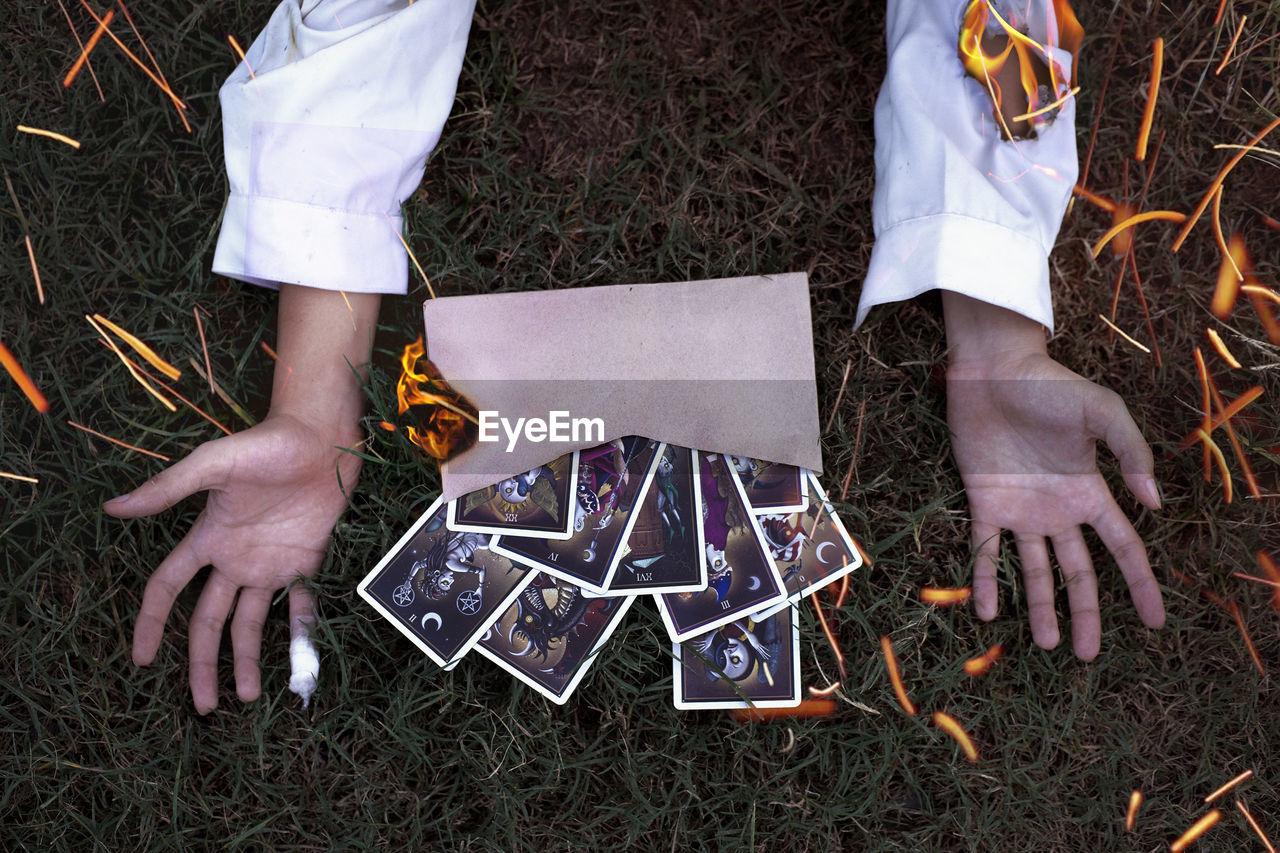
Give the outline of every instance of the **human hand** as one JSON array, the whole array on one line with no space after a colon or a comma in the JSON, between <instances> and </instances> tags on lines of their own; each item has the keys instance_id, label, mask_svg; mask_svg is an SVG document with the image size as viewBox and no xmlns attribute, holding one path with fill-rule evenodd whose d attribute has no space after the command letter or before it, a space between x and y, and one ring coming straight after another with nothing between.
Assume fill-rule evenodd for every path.
<instances>
[{"instance_id":1,"label":"human hand","mask_svg":"<svg viewBox=\"0 0 1280 853\"><path fill-rule=\"evenodd\" d=\"M1043 649L1057 646L1059 633L1054 604L1054 580L1045 539L1049 539L1066 585L1072 620L1073 652L1083 660L1091 660L1099 653L1101 629L1095 571L1080 525L1087 524L1098 533L1125 577L1137 612L1147 627L1160 628L1165 618L1161 594L1141 540L1111 494L1096 465L1096 441L1101 439L1118 456L1125 482L1137 499L1152 510L1160 508L1151 452L1119 395L1081 378L1049 357L1041 350L1006 352L992 359L952 361L947 377L948 421L952 431L952 448L966 489L972 522L971 537L975 558L973 587L977 614L986 621L996 617L998 600L996 577L1001 529L1012 531L1021 561L1033 639Z\"/></svg>"},{"instance_id":2,"label":"human hand","mask_svg":"<svg viewBox=\"0 0 1280 853\"><path fill-rule=\"evenodd\" d=\"M353 445L360 439L357 427L336 431L313 426L297 416L274 413L255 427L234 435L207 442L124 497L107 502L103 509L119 519L156 515L198 491L208 490L207 506L185 536L148 580L134 634L133 659L137 665L148 665L154 659L176 596L205 564L213 567L189 621L190 689L197 711L204 715L218 706L217 663L223 627L234 606L231 628L237 694L242 701L254 701L260 694L259 662L263 627L274 593L303 577L315 577L326 553L332 529L343 511L359 472L360 458L335 447ZM303 584L294 584L289 591L290 624L314 620L314 601Z\"/></svg>"}]
</instances>

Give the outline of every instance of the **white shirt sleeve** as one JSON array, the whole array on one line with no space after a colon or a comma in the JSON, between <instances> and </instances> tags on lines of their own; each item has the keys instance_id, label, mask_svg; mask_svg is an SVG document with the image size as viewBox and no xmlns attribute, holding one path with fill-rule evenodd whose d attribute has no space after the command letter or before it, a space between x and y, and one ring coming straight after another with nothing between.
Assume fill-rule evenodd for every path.
<instances>
[{"instance_id":1,"label":"white shirt sleeve","mask_svg":"<svg viewBox=\"0 0 1280 853\"><path fill-rule=\"evenodd\" d=\"M1054 120L1037 128L1037 139L1003 141L993 116L991 99L984 83L966 75L957 49L966 0L888 0L886 31L888 69L874 110L876 182L873 204L875 242L856 317L855 329L874 305L907 299L939 287L1010 309L1039 322L1052 332L1053 319L1047 262L1078 172L1074 124L1076 101L1071 97ZM1058 45L1057 26L1050 0L1020 0L1016 3L995 3L997 10L1032 12L1027 20L1031 37L1043 44ZM1069 79L1073 59L1068 51L1051 47L1057 65Z\"/></svg>"},{"instance_id":2,"label":"white shirt sleeve","mask_svg":"<svg viewBox=\"0 0 1280 853\"><path fill-rule=\"evenodd\" d=\"M283 282L353 292L407 293L407 256L399 237L402 227L401 204L419 185L428 155L438 140L454 99L475 0L284 0L219 92L223 114L225 158L230 190L213 263L213 272L271 288Z\"/></svg>"}]
</instances>

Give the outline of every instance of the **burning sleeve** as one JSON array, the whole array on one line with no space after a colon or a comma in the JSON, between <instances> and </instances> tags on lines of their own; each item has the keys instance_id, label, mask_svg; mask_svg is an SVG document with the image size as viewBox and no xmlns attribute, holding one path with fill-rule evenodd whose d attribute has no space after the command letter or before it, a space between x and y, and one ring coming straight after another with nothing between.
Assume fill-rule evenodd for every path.
<instances>
[{"instance_id":1,"label":"burning sleeve","mask_svg":"<svg viewBox=\"0 0 1280 853\"><path fill-rule=\"evenodd\" d=\"M993 89L967 72L960 51L966 27L999 33L1000 19L1033 40L1054 82L1026 96L1033 105L1055 101L1068 92L1073 72L1072 48L1079 44L1077 25L1064 0L994 1L994 13L985 0L889 0L886 27L888 69L874 110L876 182L873 204L875 242L856 317L856 328L874 305L908 299L934 288L953 291L1015 311L1054 329L1047 262L1078 171L1074 126L1076 99L1069 97L1034 120L1032 138L1005 140L992 104Z\"/></svg>"},{"instance_id":2,"label":"burning sleeve","mask_svg":"<svg viewBox=\"0 0 1280 853\"><path fill-rule=\"evenodd\" d=\"M420 183L428 155L439 138L453 102L475 1L469 0L284 0L219 92L223 114L225 159L230 188L213 264L213 272L270 288L285 283L356 292L407 293L407 256L400 240L402 203Z\"/></svg>"}]
</instances>

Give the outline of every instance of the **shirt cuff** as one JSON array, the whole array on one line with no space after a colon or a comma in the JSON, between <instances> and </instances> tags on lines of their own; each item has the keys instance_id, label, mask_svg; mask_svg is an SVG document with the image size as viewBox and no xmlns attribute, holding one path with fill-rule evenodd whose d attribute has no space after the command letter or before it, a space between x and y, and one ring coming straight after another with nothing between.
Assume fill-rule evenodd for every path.
<instances>
[{"instance_id":1,"label":"shirt cuff","mask_svg":"<svg viewBox=\"0 0 1280 853\"><path fill-rule=\"evenodd\" d=\"M400 214L354 212L281 199L232 193L228 200L212 266L213 273L276 289L283 283L350 292L404 295L407 291L407 254L398 237L403 226Z\"/></svg>"},{"instance_id":2,"label":"shirt cuff","mask_svg":"<svg viewBox=\"0 0 1280 853\"><path fill-rule=\"evenodd\" d=\"M1015 312L1041 323L1052 335L1053 319L1047 256L1039 240L998 224L956 214L938 214L900 221L877 236L853 327L861 326L872 306L909 299L932 289L950 290Z\"/></svg>"}]
</instances>

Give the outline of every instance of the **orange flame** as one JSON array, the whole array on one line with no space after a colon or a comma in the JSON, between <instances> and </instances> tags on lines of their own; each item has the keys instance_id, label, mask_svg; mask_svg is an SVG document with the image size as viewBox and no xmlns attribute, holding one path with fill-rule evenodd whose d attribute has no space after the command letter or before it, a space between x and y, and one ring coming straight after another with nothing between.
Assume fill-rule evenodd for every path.
<instances>
[{"instance_id":1,"label":"orange flame","mask_svg":"<svg viewBox=\"0 0 1280 853\"><path fill-rule=\"evenodd\" d=\"M880 642L890 680L896 696L903 710L909 715L915 715L917 711L916 707L907 694L901 678L897 661L890 638L886 635L881 635Z\"/></svg>"},{"instance_id":2,"label":"orange flame","mask_svg":"<svg viewBox=\"0 0 1280 853\"><path fill-rule=\"evenodd\" d=\"M1221 247L1223 256L1216 285L1211 304L1211 312L1221 320L1226 320L1230 315L1243 275L1240 271L1248 262L1246 258L1246 249L1243 239L1239 233L1234 233L1226 245Z\"/></svg>"},{"instance_id":3,"label":"orange flame","mask_svg":"<svg viewBox=\"0 0 1280 853\"><path fill-rule=\"evenodd\" d=\"M1253 770L1249 769L1244 771L1207 796L1204 800L1206 804L1211 802L1215 799L1233 788L1253 775Z\"/></svg>"},{"instance_id":4,"label":"orange flame","mask_svg":"<svg viewBox=\"0 0 1280 853\"><path fill-rule=\"evenodd\" d=\"M976 763L979 759L978 751L969 735L954 718L943 712L934 712L933 717L934 723L947 732L961 747L969 761Z\"/></svg>"},{"instance_id":5,"label":"orange flame","mask_svg":"<svg viewBox=\"0 0 1280 853\"><path fill-rule=\"evenodd\" d=\"M1221 810L1214 809L1196 822L1176 840L1170 846L1171 853L1180 853L1217 823L1221 817Z\"/></svg>"},{"instance_id":6,"label":"orange flame","mask_svg":"<svg viewBox=\"0 0 1280 853\"><path fill-rule=\"evenodd\" d=\"M401 357L402 373L397 384L398 414L404 414L412 405L430 406L422 431L411 426L406 428L407 437L434 458L446 461L469 447L475 442L475 431L469 428L468 423L478 426L475 407L468 401L448 386L432 363L424 358L425 348L423 337L419 336L417 340L405 346Z\"/></svg>"},{"instance_id":7,"label":"orange flame","mask_svg":"<svg viewBox=\"0 0 1280 853\"><path fill-rule=\"evenodd\" d=\"M966 673L975 677L986 673L994 663L1002 656L1004 649L1002 644L994 644L983 654L967 660L963 666Z\"/></svg>"},{"instance_id":8,"label":"orange flame","mask_svg":"<svg viewBox=\"0 0 1280 853\"><path fill-rule=\"evenodd\" d=\"M8 372L35 408L42 413L48 412L50 407L48 401L31 380L19 363L6 346L0 341L0 363Z\"/></svg>"},{"instance_id":9,"label":"orange flame","mask_svg":"<svg viewBox=\"0 0 1280 853\"><path fill-rule=\"evenodd\" d=\"M1138 810L1141 806L1144 798L1140 790L1135 789L1131 794L1126 815L1125 823L1126 831L1132 831L1136 823L1136 819Z\"/></svg>"},{"instance_id":10,"label":"orange flame","mask_svg":"<svg viewBox=\"0 0 1280 853\"><path fill-rule=\"evenodd\" d=\"M971 594L971 588L967 587L952 589L945 589L929 587L922 587L920 591L920 600L926 603L944 606L962 603L968 600Z\"/></svg>"}]
</instances>

